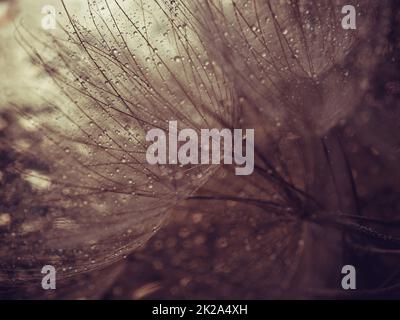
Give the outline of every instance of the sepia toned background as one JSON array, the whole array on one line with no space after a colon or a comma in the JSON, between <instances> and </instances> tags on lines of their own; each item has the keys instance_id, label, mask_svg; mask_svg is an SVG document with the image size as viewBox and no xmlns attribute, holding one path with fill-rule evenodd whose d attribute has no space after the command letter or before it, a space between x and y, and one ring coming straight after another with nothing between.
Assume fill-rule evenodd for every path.
<instances>
[{"instance_id":1,"label":"sepia toned background","mask_svg":"<svg viewBox=\"0 0 400 320\"><path fill-rule=\"evenodd\" d=\"M331 20L322 13L325 5L332 4L338 14L343 1L324 1L314 12L310 1L294 1L302 8L300 18L311 24L309 36L300 36L292 15L281 2L273 4L282 25L289 24L279 32L298 44L294 59L299 62L286 65L268 14L261 5L258 9L271 39L259 42L253 39L254 30L237 17L230 1L213 1L226 10L224 19L217 18L200 32L190 25L177 28L187 30L193 48L185 54L180 43L170 35L164 39L164 28L168 22L155 4L134 1L128 15L134 15L153 42L161 41L156 55L168 56L166 65L175 73L159 86L180 93L175 83L186 76L189 90L197 86L209 89L220 85L219 91L210 100L215 106L214 115L204 110L205 119L218 126L222 123L255 127L261 172L249 178L237 178L230 167L200 170L192 177L169 171L177 196L167 200L155 197L152 201L86 195L83 206L70 205L69 200L61 199L62 205L53 207L54 197L67 198L70 194L51 186L61 179L60 173L47 168L60 162L59 172L66 173L71 181L84 180L78 166L69 163L68 155L78 147L58 154L47 143L37 142L56 132L76 142L80 138L61 115L63 111L85 126L51 78L57 67L57 47L44 49L37 44L40 53L52 67L49 74L24 49L24 42L16 34L22 27L33 33L24 40L33 46L35 37L46 43L48 36L65 37L60 27L50 32L40 29L42 5L55 5L61 26L70 24L58 0L0 1L0 116L0 297L5 299L244 299L293 298L400 298L399 247L400 174L399 169L400 136L399 17L397 1L385 1L376 6L380 10L371 10L369 1L354 1L359 13L360 29L350 37L340 28L329 34ZM270 189L279 182L265 178L265 158L269 158L278 172L323 204L322 214L302 192L277 188L276 195ZM126 34L149 78L156 77L158 69L147 61L148 46L140 46L141 39L127 27ZM41 287L41 268L48 261L62 268L55 292L45 292ZM342 266L347 264L356 266L358 291L341 291ZM90 18L85 1L65 1L69 9L83 25ZM253 2L244 0L237 3L245 18L254 19ZM201 127L203 120L196 117L193 107L186 102L179 107L192 116L189 120ZM200 75L191 77L182 71L191 58ZM84 68L87 60L77 61L77 73L87 72L88 79L97 77ZM265 50L277 63L270 70L264 56L253 54ZM279 213L271 215L270 201L282 204ZM190 54L203 53L206 47L208 59L196 61ZM47 106L60 105L62 112L46 114ZM82 99L82 106L93 115L97 110ZM111 132L114 128L105 119L96 121ZM120 201L129 214L117 216ZM39 173L26 176L17 174L33 168ZM28 120L33 118L40 128L36 131ZM284 100L295 106L293 110L285 109ZM133 89L123 97L136 99ZM109 1L111 11L119 11L113 1ZM308 17L309 12L320 15L320 20ZM276 82L276 87L268 84L269 74ZM103 172L115 171L111 163ZM201 93L196 98L202 101L207 94ZM178 93L170 101L180 102ZM157 23L147 26L152 16ZM214 68L207 81L210 64ZM163 113L160 108L148 113ZM150 206L148 213L139 211Z\"/></svg>"}]
</instances>

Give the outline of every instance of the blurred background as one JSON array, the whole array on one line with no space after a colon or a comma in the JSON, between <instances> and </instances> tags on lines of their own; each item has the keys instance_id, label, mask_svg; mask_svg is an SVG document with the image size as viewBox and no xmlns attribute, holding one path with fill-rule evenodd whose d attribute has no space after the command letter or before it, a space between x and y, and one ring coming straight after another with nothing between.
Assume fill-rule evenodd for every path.
<instances>
[{"instance_id":1,"label":"blurred background","mask_svg":"<svg viewBox=\"0 0 400 320\"><path fill-rule=\"evenodd\" d=\"M263 209L230 200L195 199L185 201L168 213L170 217L159 231L143 246L108 266L57 280L57 290L45 293L38 284L0 285L0 297L4 299L251 299L286 298L400 298L400 263L397 246L377 250L366 240L352 246L342 239L342 229L329 229L299 220L280 221L273 223L267 219ZM400 216L400 167L399 163L400 147L400 60L400 6L394 1L390 1L391 11L388 21L387 43L383 48L376 67L370 71L371 85L354 112L344 121L339 122L335 129L341 140L351 168L358 194L358 203L365 217L390 221L379 229L381 233L399 236L398 223ZM54 5L57 13L63 10L58 0L1 0L0 5L0 146L0 212L0 232L6 232L10 206L5 204L24 186L5 178L7 170L17 161L25 163L12 152L13 135L20 125L17 115L10 112L10 102L16 96L40 105L39 97L28 92L33 87L39 92L51 91L53 84L34 67L29 57L16 40L15 30L20 23L33 30L40 27L42 17L41 8L45 5ZM230 189L232 194L242 191L229 168L222 168L198 193L206 195L212 190ZM342 264L354 264L358 270L358 291L352 292L340 291L341 268ZM75 0L67 3L78 15L81 7L83 15L85 8L81 1ZM13 255L16 249L1 247L1 254Z\"/></svg>"}]
</instances>

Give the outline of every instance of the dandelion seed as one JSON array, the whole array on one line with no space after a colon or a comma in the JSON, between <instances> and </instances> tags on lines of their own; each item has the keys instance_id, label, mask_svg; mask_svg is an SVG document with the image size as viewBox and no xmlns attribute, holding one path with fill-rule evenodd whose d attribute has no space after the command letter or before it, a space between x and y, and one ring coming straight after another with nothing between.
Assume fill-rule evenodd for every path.
<instances>
[{"instance_id":1,"label":"dandelion seed","mask_svg":"<svg viewBox=\"0 0 400 320\"><path fill-rule=\"evenodd\" d=\"M383 238L374 232L320 216L320 211L356 207L351 171L334 132L335 127L354 112L368 88L369 79L381 56L375 53L385 45L384 5L371 1L359 8L366 22L358 32L350 35L337 27L335 7L343 1L322 0L314 7L310 1L169 1L150 1L146 10L134 1L87 1L87 12L83 20L74 15L63 0L67 27L62 37L49 35L44 42L22 26L16 31L18 39L33 61L53 82L58 97L43 97L43 104L32 110L14 102L19 117L14 131L35 146L24 151L23 163L27 168L19 169L20 155L15 155L14 174L28 173L17 201L9 201L20 219L7 222L7 214L0 215L0 225L14 227L6 236L5 246L12 242L18 256L30 256L32 265L38 265L59 250L57 263L64 268L64 277L112 263L143 245L168 218L168 211L188 199L203 201L225 201L226 209L235 210L239 202L249 207L248 212L261 208L271 229L268 239L275 240L269 249L271 261L281 261L290 275L296 275L295 266L307 244L303 238L304 224L314 217L315 223L335 224L377 238ZM151 166L145 161L146 133L153 128L167 130L168 122L175 120L199 132L203 128L255 128L257 133L255 175L246 179L232 180L226 171L217 179L218 166ZM11 256L1 256L2 266L15 266L17 281L23 282L27 270ZM158 290L158 285L151 284L132 293L135 298L142 298ZM216 190L209 197L195 194L207 183ZM31 235L42 230L39 243L32 257ZM228 248L232 244L225 238L219 238L217 248ZM218 263L218 272L229 272L227 263ZM180 229L179 237L186 239L191 235L187 229ZM192 217L198 225L203 218L198 214ZM250 216L249 225L255 223ZM254 247L246 244L249 251ZM277 268L271 263L270 270Z\"/></svg>"}]
</instances>

